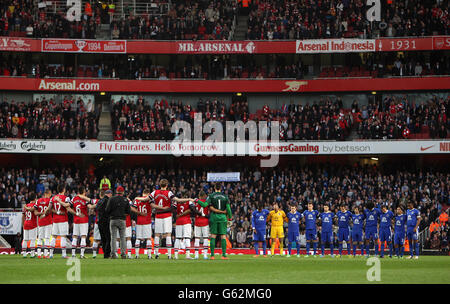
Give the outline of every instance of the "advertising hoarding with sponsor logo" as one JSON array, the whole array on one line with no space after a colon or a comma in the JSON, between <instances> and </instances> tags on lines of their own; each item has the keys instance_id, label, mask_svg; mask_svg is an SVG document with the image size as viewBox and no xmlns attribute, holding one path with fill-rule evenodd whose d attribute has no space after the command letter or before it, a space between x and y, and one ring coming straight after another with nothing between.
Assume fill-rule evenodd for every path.
<instances>
[{"instance_id":1,"label":"advertising hoarding with sponsor logo","mask_svg":"<svg viewBox=\"0 0 450 304\"><path fill-rule=\"evenodd\" d=\"M157 54L266 54L319 53L354 52L376 52L430 50L450 50L450 36L431 36L429 37L405 37L395 38L361 39L346 38L340 39L327 39L272 41L227 41L213 40L191 41L120 40L60 39L33 39L21 37L0 37L0 51L47 52L97 53Z\"/></svg>"},{"instance_id":2,"label":"advertising hoarding with sponsor logo","mask_svg":"<svg viewBox=\"0 0 450 304\"><path fill-rule=\"evenodd\" d=\"M42 141L24 140L0 140L0 153L18 153L69 154L117 154L140 155L216 155L233 156L237 154L250 155L269 155L276 153L283 155L328 155L351 154L443 154L450 153L450 140L435 140L425 141L407 140L385 141L346 141L342 142L326 141L254 142L250 141L237 143L213 142L188 142L142 141L137 142L123 141L95 141L69 140L65 141L53 140Z\"/></svg>"},{"instance_id":3,"label":"advertising hoarding with sponsor logo","mask_svg":"<svg viewBox=\"0 0 450 304\"><path fill-rule=\"evenodd\" d=\"M92 40L70 39L41 39L41 52L55 52L78 53L127 53L126 40Z\"/></svg>"},{"instance_id":4,"label":"advertising hoarding with sponsor logo","mask_svg":"<svg viewBox=\"0 0 450 304\"><path fill-rule=\"evenodd\" d=\"M450 77L414 77L392 78L353 78L297 80L173 80L123 80L101 79L55 79L23 78L19 81L13 77L3 77L0 83L0 90L56 92L62 91L73 92L128 92L137 94L141 92L148 92L181 93L185 92L196 93L224 93L228 92L263 93L267 92L280 93L323 92L357 92L390 91L445 90L450 89Z\"/></svg>"}]
</instances>

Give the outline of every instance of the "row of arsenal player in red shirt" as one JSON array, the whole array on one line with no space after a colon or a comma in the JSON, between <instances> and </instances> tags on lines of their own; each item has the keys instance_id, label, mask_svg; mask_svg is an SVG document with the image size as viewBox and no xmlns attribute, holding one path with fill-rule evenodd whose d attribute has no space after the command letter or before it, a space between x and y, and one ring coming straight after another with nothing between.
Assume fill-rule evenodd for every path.
<instances>
[{"instance_id":1,"label":"row of arsenal player in red shirt","mask_svg":"<svg viewBox=\"0 0 450 304\"><path fill-rule=\"evenodd\" d=\"M52 196L51 190L46 190L43 197L38 199L34 199L24 206L24 217L23 226L24 230L29 230L55 223L59 223L68 222L68 213L73 213L73 224L79 224L88 223L89 219L89 209L94 209L99 199L91 199L87 197L84 187L79 187L78 193L71 201L69 197L65 195L65 189L56 195ZM152 223L152 210L153 200L143 201L135 199L133 203L130 199L129 201L132 211L137 214L137 225L146 225ZM191 224L191 214L185 212L189 207L190 201L176 204L177 213L176 220L176 225L180 225ZM207 216L207 210L203 209L198 203L193 202L195 207L199 212L195 216L195 226L202 227L207 226L209 223ZM156 211L155 218L166 218L172 216L172 208L170 211ZM170 200L160 200L156 205L164 208L175 207ZM154 198L158 196L159 192L164 191L168 192L164 197L174 197L170 190L155 190L150 194L150 198ZM126 221L126 227L131 227L131 216L127 214ZM200 215L200 209L206 215L204 216ZM95 222L98 223L98 214L97 212Z\"/></svg>"}]
</instances>

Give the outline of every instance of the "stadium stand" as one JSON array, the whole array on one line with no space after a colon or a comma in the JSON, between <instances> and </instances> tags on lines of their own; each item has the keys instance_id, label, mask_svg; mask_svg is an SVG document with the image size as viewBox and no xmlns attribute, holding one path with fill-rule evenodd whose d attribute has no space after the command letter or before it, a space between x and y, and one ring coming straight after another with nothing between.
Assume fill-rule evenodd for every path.
<instances>
[{"instance_id":1,"label":"stadium stand","mask_svg":"<svg viewBox=\"0 0 450 304\"><path fill-rule=\"evenodd\" d=\"M98 124L100 108L96 107L94 103L90 100L85 104L81 98L75 100L71 97L66 97L60 104L51 99L47 100L44 96L41 100L36 100L30 103L10 101L5 100L1 103L0 110L0 138L48 139L96 139L98 134Z\"/></svg>"},{"instance_id":2,"label":"stadium stand","mask_svg":"<svg viewBox=\"0 0 450 304\"><path fill-rule=\"evenodd\" d=\"M447 5L445 1L422 1L418 0L408 1L393 1L384 8L381 13L381 22L364 22L366 10L363 1L340 0L336 1L327 0L319 1L304 0L300 1L276 0L262 0L255 3L252 7L248 21L248 30L246 34L246 39L251 40L305 39L336 38L364 38L387 37L420 36L426 36L434 34L448 35L449 22Z\"/></svg>"}]
</instances>

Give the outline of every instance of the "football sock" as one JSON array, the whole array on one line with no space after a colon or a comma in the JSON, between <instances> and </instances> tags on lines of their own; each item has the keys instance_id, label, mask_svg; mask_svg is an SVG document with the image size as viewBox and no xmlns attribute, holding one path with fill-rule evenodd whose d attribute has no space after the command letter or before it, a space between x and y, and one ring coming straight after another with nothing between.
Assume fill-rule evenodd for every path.
<instances>
[{"instance_id":1,"label":"football sock","mask_svg":"<svg viewBox=\"0 0 450 304\"><path fill-rule=\"evenodd\" d=\"M140 240L138 239L136 239L135 244L135 253L136 257L139 257L140 244Z\"/></svg>"},{"instance_id":2,"label":"football sock","mask_svg":"<svg viewBox=\"0 0 450 304\"><path fill-rule=\"evenodd\" d=\"M208 251L208 239L206 238L204 238L203 243L203 253L204 257L207 257Z\"/></svg>"},{"instance_id":3,"label":"football sock","mask_svg":"<svg viewBox=\"0 0 450 304\"><path fill-rule=\"evenodd\" d=\"M31 240L30 243L31 257L34 257L35 255L35 248L36 240Z\"/></svg>"},{"instance_id":4,"label":"football sock","mask_svg":"<svg viewBox=\"0 0 450 304\"><path fill-rule=\"evenodd\" d=\"M54 250L56 243L56 237L52 237L51 241L50 256L53 256Z\"/></svg>"},{"instance_id":5,"label":"football sock","mask_svg":"<svg viewBox=\"0 0 450 304\"><path fill-rule=\"evenodd\" d=\"M284 249L283 251L284 246L283 242L280 241L279 250L280 248L280 255L283 255L284 253Z\"/></svg>"},{"instance_id":6,"label":"football sock","mask_svg":"<svg viewBox=\"0 0 450 304\"><path fill-rule=\"evenodd\" d=\"M266 255L267 249L267 245L266 241L263 241L263 255Z\"/></svg>"},{"instance_id":7,"label":"football sock","mask_svg":"<svg viewBox=\"0 0 450 304\"><path fill-rule=\"evenodd\" d=\"M415 255L418 256L419 256L419 250L420 246L419 248L419 244L420 243L416 242L415 247Z\"/></svg>"},{"instance_id":8,"label":"football sock","mask_svg":"<svg viewBox=\"0 0 450 304\"><path fill-rule=\"evenodd\" d=\"M95 241L94 240L93 247L93 257L96 257L98 248L98 243Z\"/></svg>"},{"instance_id":9,"label":"football sock","mask_svg":"<svg viewBox=\"0 0 450 304\"><path fill-rule=\"evenodd\" d=\"M342 255L342 250L343 244L341 243L339 243L339 255Z\"/></svg>"},{"instance_id":10,"label":"football sock","mask_svg":"<svg viewBox=\"0 0 450 304\"><path fill-rule=\"evenodd\" d=\"M159 250L160 240L159 236L155 236L154 240L155 248L155 255L159 255Z\"/></svg>"},{"instance_id":11,"label":"football sock","mask_svg":"<svg viewBox=\"0 0 450 304\"><path fill-rule=\"evenodd\" d=\"M38 246L37 244L37 254L40 258L41 257L42 251L42 247L43 241L42 239L38 239L37 242Z\"/></svg>"},{"instance_id":12,"label":"football sock","mask_svg":"<svg viewBox=\"0 0 450 304\"><path fill-rule=\"evenodd\" d=\"M314 255L316 255L317 247L318 243L317 242L313 242L313 245Z\"/></svg>"},{"instance_id":13,"label":"football sock","mask_svg":"<svg viewBox=\"0 0 450 304\"><path fill-rule=\"evenodd\" d=\"M380 253L381 257L384 257L385 243L383 242L382 241Z\"/></svg>"},{"instance_id":14,"label":"football sock","mask_svg":"<svg viewBox=\"0 0 450 304\"><path fill-rule=\"evenodd\" d=\"M180 240L181 239L177 238L175 240L174 248L174 252L175 258L178 258L178 256L180 245Z\"/></svg>"},{"instance_id":15,"label":"football sock","mask_svg":"<svg viewBox=\"0 0 450 304\"><path fill-rule=\"evenodd\" d=\"M172 240L170 236L167 236L166 239L166 243L168 255L168 257L171 257L172 253Z\"/></svg>"},{"instance_id":16,"label":"football sock","mask_svg":"<svg viewBox=\"0 0 450 304\"><path fill-rule=\"evenodd\" d=\"M25 257L26 256L27 248L27 241L23 240L22 243L22 253Z\"/></svg>"},{"instance_id":17,"label":"football sock","mask_svg":"<svg viewBox=\"0 0 450 304\"><path fill-rule=\"evenodd\" d=\"M274 255L275 246L275 242L272 242L271 247L271 254Z\"/></svg>"},{"instance_id":18,"label":"football sock","mask_svg":"<svg viewBox=\"0 0 450 304\"><path fill-rule=\"evenodd\" d=\"M150 257L151 259L152 251L152 244L150 239L148 239L146 243L147 253L148 257ZM139 248L138 249L139 251Z\"/></svg>"},{"instance_id":19,"label":"football sock","mask_svg":"<svg viewBox=\"0 0 450 304\"><path fill-rule=\"evenodd\" d=\"M334 255L334 247L332 241L330 244L330 254L333 255Z\"/></svg>"},{"instance_id":20,"label":"football sock","mask_svg":"<svg viewBox=\"0 0 450 304\"><path fill-rule=\"evenodd\" d=\"M215 243L216 239L215 238L211 238L210 241L211 256L213 257L214 255L215 247Z\"/></svg>"},{"instance_id":21,"label":"football sock","mask_svg":"<svg viewBox=\"0 0 450 304\"><path fill-rule=\"evenodd\" d=\"M255 242L254 245L255 251L257 256L258 254L259 256L259 247L258 242Z\"/></svg>"},{"instance_id":22,"label":"football sock","mask_svg":"<svg viewBox=\"0 0 450 304\"><path fill-rule=\"evenodd\" d=\"M66 255L66 239L65 237L61 237L60 245L61 245L62 252L62 256L65 257Z\"/></svg>"},{"instance_id":23,"label":"football sock","mask_svg":"<svg viewBox=\"0 0 450 304\"><path fill-rule=\"evenodd\" d=\"M291 255L292 247L292 245L290 241L288 244L288 254Z\"/></svg>"},{"instance_id":24,"label":"football sock","mask_svg":"<svg viewBox=\"0 0 450 304\"><path fill-rule=\"evenodd\" d=\"M226 254L226 247L227 243L226 245L226 241L227 240L223 239L221 241L222 254L225 258Z\"/></svg>"},{"instance_id":25,"label":"football sock","mask_svg":"<svg viewBox=\"0 0 450 304\"><path fill-rule=\"evenodd\" d=\"M200 239L196 238L194 240L195 253L195 257L198 257L198 255L200 244Z\"/></svg>"},{"instance_id":26,"label":"football sock","mask_svg":"<svg viewBox=\"0 0 450 304\"><path fill-rule=\"evenodd\" d=\"M86 244L86 238L82 238L80 244L81 249L80 250L81 253L79 254L82 256L84 256L85 252Z\"/></svg>"},{"instance_id":27,"label":"football sock","mask_svg":"<svg viewBox=\"0 0 450 304\"><path fill-rule=\"evenodd\" d=\"M355 257L356 253L356 247L357 247L354 243L353 246L353 254Z\"/></svg>"},{"instance_id":28,"label":"football sock","mask_svg":"<svg viewBox=\"0 0 450 304\"><path fill-rule=\"evenodd\" d=\"M380 254L379 253L379 249L378 240L374 240L375 254L376 255Z\"/></svg>"},{"instance_id":29,"label":"football sock","mask_svg":"<svg viewBox=\"0 0 450 304\"><path fill-rule=\"evenodd\" d=\"M389 256L392 256L393 251L393 247L392 242L388 244L389 248Z\"/></svg>"},{"instance_id":30,"label":"football sock","mask_svg":"<svg viewBox=\"0 0 450 304\"><path fill-rule=\"evenodd\" d=\"M127 253L128 257L131 257L131 253L132 245L131 239L126 241L126 245Z\"/></svg>"},{"instance_id":31,"label":"football sock","mask_svg":"<svg viewBox=\"0 0 450 304\"><path fill-rule=\"evenodd\" d=\"M322 255L324 255L325 249L325 245L323 242L321 245L321 251Z\"/></svg>"},{"instance_id":32,"label":"football sock","mask_svg":"<svg viewBox=\"0 0 450 304\"><path fill-rule=\"evenodd\" d=\"M76 252L77 242L77 238L73 238L72 241L72 256L75 256Z\"/></svg>"},{"instance_id":33,"label":"football sock","mask_svg":"<svg viewBox=\"0 0 450 304\"><path fill-rule=\"evenodd\" d=\"M306 255L309 255L310 251L310 242L307 241L306 246Z\"/></svg>"},{"instance_id":34,"label":"football sock","mask_svg":"<svg viewBox=\"0 0 450 304\"><path fill-rule=\"evenodd\" d=\"M186 255L190 255L191 240L189 238L185 238L187 239L184 239L186 251Z\"/></svg>"},{"instance_id":35,"label":"football sock","mask_svg":"<svg viewBox=\"0 0 450 304\"><path fill-rule=\"evenodd\" d=\"M47 237L45 240L44 238L44 256L48 256L49 252L50 245L50 241Z\"/></svg>"}]
</instances>

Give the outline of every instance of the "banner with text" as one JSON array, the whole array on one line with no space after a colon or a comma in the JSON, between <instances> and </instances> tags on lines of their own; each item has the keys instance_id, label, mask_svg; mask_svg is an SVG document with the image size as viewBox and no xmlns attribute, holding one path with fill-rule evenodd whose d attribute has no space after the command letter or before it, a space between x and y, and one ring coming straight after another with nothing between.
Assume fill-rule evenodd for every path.
<instances>
[{"instance_id":1,"label":"banner with text","mask_svg":"<svg viewBox=\"0 0 450 304\"><path fill-rule=\"evenodd\" d=\"M91 40L69 39L42 39L42 52L47 52L86 53L127 53L126 40L114 40L110 41L106 40Z\"/></svg>"},{"instance_id":2,"label":"banner with text","mask_svg":"<svg viewBox=\"0 0 450 304\"><path fill-rule=\"evenodd\" d=\"M277 142L270 142L252 141L233 143L235 142L180 142L146 141L133 142L125 141L88 141L72 140L66 141L50 140L44 141L32 140L2 139L0 143L0 153L31 153L54 154L118 154L141 155L218 155L233 156L240 155L244 156L251 155L270 155L276 153L282 155L328 155L351 154L417 154L450 153L450 140L438 141L434 140L426 141L407 140L389 141L346 141L342 142L324 141L311 142L307 141Z\"/></svg>"},{"instance_id":3,"label":"banner with text","mask_svg":"<svg viewBox=\"0 0 450 304\"><path fill-rule=\"evenodd\" d=\"M392 78L353 78L298 80L173 80L122 80L100 79L51 79L2 77L0 83L0 90L52 92L52 93L61 92L128 92L133 93L148 92L181 93L185 92L194 93L224 93L229 92L234 93L238 92L253 93L291 93L314 92L347 92L400 91L435 90L450 90L450 77L414 77Z\"/></svg>"},{"instance_id":4,"label":"banner with text","mask_svg":"<svg viewBox=\"0 0 450 304\"><path fill-rule=\"evenodd\" d=\"M22 212L0 212L0 235L3 234L13 235L18 233L21 232L22 226Z\"/></svg>"}]
</instances>

